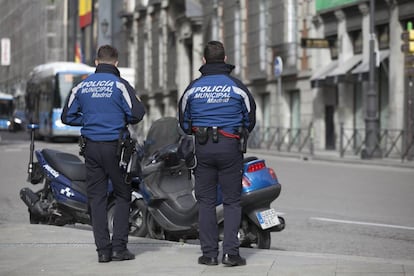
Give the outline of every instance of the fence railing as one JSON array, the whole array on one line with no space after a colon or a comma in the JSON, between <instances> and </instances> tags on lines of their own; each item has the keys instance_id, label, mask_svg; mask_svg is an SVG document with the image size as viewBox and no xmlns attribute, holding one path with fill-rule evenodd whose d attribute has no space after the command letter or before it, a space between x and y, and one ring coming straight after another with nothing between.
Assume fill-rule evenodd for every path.
<instances>
[{"instance_id":1,"label":"fence railing","mask_svg":"<svg viewBox=\"0 0 414 276\"><path fill-rule=\"evenodd\" d=\"M340 156L343 157L347 154L357 155L361 155L362 158L370 158L374 157L391 158L411 159L414 151L414 139L407 136L406 131L398 129L380 129L375 144L368 148L366 144L366 137L372 135L373 131L367 131L363 128L346 128L341 124L340 133Z\"/></svg>"},{"instance_id":2,"label":"fence railing","mask_svg":"<svg viewBox=\"0 0 414 276\"><path fill-rule=\"evenodd\" d=\"M346 155L354 155L364 158L380 157L381 158L398 158L412 160L414 156L414 138L407 137L406 131L398 129L379 129L378 137L376 144L368 148L366 144L366 137L373 133L362 128L345 128L342 124L340 129L338 145L339 145L339 156L343 158ZM258 127L251 133L248 143L249 148L257 148L271 150L276 150L282 152L289 152L306 153L314 156L314 134L313 125L311 122L307 128Z\"/></svg>"},{"instance_id":3,"label":"fence railing","mask_svg":"<svg viewBox=\"0 0 414 276\"><path fill-rule=\"evenodd\" d=\"M313 155L313 128L311 123L308 128L293 128L271 127L261 128L259 127L252 132L249 138L248 145L251 148L271 149L273 150L291 152L306 152Z\"/></svg>"}]
</instances>

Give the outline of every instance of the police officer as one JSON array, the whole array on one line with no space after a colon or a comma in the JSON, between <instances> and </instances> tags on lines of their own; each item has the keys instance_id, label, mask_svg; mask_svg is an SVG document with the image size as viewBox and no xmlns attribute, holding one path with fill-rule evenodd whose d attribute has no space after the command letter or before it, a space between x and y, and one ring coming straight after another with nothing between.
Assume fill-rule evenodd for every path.
<instances>
[{"instance_id":1,"label":"police officer","mask_svg":"<svg viewBox=\"0 0 414 276\"><path fill-rule=\"evenodd\" d=\"M99 48L97 53L95 74L91 75L74 87L65 104L61 118L63 123L75 126L82 126L81 134L86 140L85 155L87 191L88 201L90 207L94 238L97 249L99 262L130 260L136 258L127 248L129 228L129 207L131 195L131 187L124 182L124 176L119 164L120 159L117 153L118 143L120 136L125 133L127 124L136 124L141 121L145 113L144 107L134 90L128 82L120 77L120 73L117 68L118 60L118 51L109 45L104 45ZM115 210L112 240L110 237L107 220L108 176L113 185L115 200Z\"/></svg>"},{"instance_id":2,"label":"police officer","mask_svg":"<svg viewBox=\"0 0 414 276\"><path fill-rule=\"evenodd\" d=\"M182 129L188 133L193 132L196 138L195 152L197 159L197 166L195 170L195 193L199 208L199 235L202 253L198 260L198 264L213 265L218 265L218 228L215 209L217 198L217 184L220 184L222 193L224 209L224 234L222 263L228 266L246 265L246 260L239 255L239 247L238 232L241 221L241 209L240 205L243 158L243 151L241 143L247 138L245 134L250 132L254 128L256 120L255 115L256 106L253 98L246 86L239 80L229 75L235 67L225 63L226 58L223 43L216 41L209 41L205 47L203 60L204 64L200 69L202 76L191 83L179 100L179 121Z\"/></svg>"}]
</instances>

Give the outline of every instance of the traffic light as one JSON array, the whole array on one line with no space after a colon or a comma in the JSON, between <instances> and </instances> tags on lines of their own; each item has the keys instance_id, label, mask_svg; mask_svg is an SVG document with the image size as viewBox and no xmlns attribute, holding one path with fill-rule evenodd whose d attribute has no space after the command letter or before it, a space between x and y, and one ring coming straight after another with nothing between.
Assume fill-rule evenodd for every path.
<instances>
[{"instance_id":1,"label":"traffic light","mask_svg":"<svg viewBox=\"0 0 414 276\"><path fill-rule=\"evenodd\" d=\"M401 35L401 39L402 39L404 43L401 46L401 48L402 52L412 54L414 54L414 30L406 30L408 31L403 31Z\"/></svg>"}]
</instances>

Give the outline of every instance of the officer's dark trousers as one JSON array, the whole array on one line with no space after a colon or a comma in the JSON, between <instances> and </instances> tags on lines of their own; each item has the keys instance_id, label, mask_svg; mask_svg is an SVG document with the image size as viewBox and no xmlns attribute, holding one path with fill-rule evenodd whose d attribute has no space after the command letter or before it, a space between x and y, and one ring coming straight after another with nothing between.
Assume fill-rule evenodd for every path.
<instances>
[{"instance_id":1,"label":"officer's dark trousers","mask_svg":"<svg viewBox=\"0 0 414 276\"><path fill-rule=\"evenodd\" d=\"M128 242L129 222L129 206L131 195L130 186L124 183L123 179L123 175L119 166L119 159L116 155L117 147L117 141L107 142L95 142L88 140L85 151L85 158L87 174L86 178L87 184L87 192L91 215L94 237L98 253L109 253L112 251L120 251L125 250ZM111 181L113 186L116 206L114 215L112 244L108 228L107 214L108 192L108 176Z\"/></svg>"},{"instance_id":2,"label":"officer's dark trousers","mask_svg":"<svg viewBox=\"0 0 414 276\"><path fill-rule=\"evenodd\" d=\"M239 145L238 140L233 138L229 138L219 135L219 143L213 143L210 137L206 145L199 145L196 141L196 153L198 164L195 170L195 192L199 207L199 224L201 249L204 256L211 257L218 257L218 228L215 209L217 198L217 186L220 182L222 193L224 209L224 229L223 254L237 255L239 251L238 231L241 219L241 209L240 204L242 175L243 155L238 149Z\"/></svg>"}]
</instances>

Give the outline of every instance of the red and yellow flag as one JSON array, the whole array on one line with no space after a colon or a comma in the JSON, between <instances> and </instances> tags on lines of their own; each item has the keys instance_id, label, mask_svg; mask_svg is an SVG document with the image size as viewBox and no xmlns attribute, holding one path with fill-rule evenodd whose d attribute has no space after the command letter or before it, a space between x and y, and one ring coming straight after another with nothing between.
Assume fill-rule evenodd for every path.
<instances>
[{"instance_id":1,"label":"red and yellow flag","mask_svg":"<svg viewBox=\"0 0 414 276\"><path fill-rule=\"evenodd\" d=\"M91 24L92 22L92 0L79 0L78 4L79 16L79 24L80 28L83 28Z\"/></svg>"},{"instance_id":2,"label":"red and yellow flag","mask_svg":"<svg viewBox=\"0 0 414 276\"><path fill-rule=\"evenodd\" d=\"M79 43L76 43L75 48L75 62L78 63L84 63L83 57L82 50Z\"/></svg>"}]
</instances>

